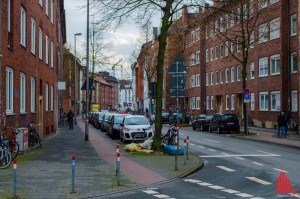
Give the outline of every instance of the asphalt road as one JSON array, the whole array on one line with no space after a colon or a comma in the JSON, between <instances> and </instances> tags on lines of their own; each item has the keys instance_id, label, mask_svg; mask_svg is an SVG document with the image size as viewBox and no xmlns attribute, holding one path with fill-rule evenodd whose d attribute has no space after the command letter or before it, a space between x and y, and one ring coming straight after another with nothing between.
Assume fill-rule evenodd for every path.
<instances>
[{"instance_id":1,"label":"asphalt road","mask_svg":"<svg viewBox=\"0 0 300 199\"><path fill-rule=\"evenodd\" d=\"M189 136L189 146L190 152L201 157L205 162L204 168L193 174L185 178L170 183L144 188L140 190L122 193L109 197L112 198L149 199L154 198L179 199L202 198L206 199L223 198L248 198L252 199L275 198L300 198L299 194L295 195L285 194L276 194L276 190L277 180L281 172L285 173L293 189L300 194L300 163L299 165L300 156L299 149L241 139L231 137L225 134L220 135L212 133L180 129L181 145L186 137ZM163 132L167 131L165 126Z\"/></svg>"}]
</instances>

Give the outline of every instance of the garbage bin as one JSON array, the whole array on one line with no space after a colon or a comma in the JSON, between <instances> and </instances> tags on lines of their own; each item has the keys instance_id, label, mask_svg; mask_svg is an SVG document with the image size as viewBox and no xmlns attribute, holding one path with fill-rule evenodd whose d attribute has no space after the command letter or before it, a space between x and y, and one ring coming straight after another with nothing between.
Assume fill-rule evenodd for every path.
<instances>
[{"instance_id":1,"label":"garbage bin","mask_svg":"<svg viewBox=\"0 0 300 199\"><path fill-rule=\"evenodd\" d=\"M19 154L24 154L27 149L28 151L28 128L19 128L19 132L16 138L16 140L19 144Z\"/></svg>"}]
</instances>

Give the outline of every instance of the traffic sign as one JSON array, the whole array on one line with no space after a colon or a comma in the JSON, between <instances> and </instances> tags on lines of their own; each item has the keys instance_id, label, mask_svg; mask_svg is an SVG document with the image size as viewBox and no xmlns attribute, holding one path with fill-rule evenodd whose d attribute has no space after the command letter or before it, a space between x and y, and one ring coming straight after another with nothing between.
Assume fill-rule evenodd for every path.
<instances>
[{"instance_id":1,"label":"traffic sign","mask_svg":"<svg viewBox=\"0 0 300 199\"><path fill-rule=\"evenodd\" d=\"M244 94L248 94L249 95L250 94L250 90L247 88L244 89Z\"/></svg>"},{"instance_id":2,"label":"traffic sign","mask_svg":"<svg viewBox=\"0 0 300 199\"><path fill-rule=\"evenodd\" d=\"M169 76L171 74L185 74L187 73L187 69L186 68L183 64L183 62L179 57L178 55L174 60L169 69L168 68L168 72Z\"/></svg>"},{"instance_id":3,"label":"traffic sign","mask_svg":"<svg viewBox=\"0 0 300 199\"><path fill-rule=\"evenodd\" d=\"M244 103L249 103L250 101L250 95L248 94L244 94Z\"/></svg>"},{"instance_id":4,"label":"traffic sign","mask_svg":"<svg viewBox=\"0 0 300 199\"><path fill-rule=\"evenodd\" d=\"M185 96L185 89L175 89L170 89L170 97L173 98L178 98L176 97L180 98L184 98ZM178 90L178 97L177 94L177 90Z\"/></svg>"},{"instance_id":5,"label":"traffic sign","mask_svg":"<svg viewBox=\"0 0 300 199\"><path fill-rule=\"evenodd\" d=\"M184 89L185 84L185 80L183 76L184 75L172 75L170 81L170 89ZM178 80L178 84L177 82Z\"/></svg>"}]
</instances>

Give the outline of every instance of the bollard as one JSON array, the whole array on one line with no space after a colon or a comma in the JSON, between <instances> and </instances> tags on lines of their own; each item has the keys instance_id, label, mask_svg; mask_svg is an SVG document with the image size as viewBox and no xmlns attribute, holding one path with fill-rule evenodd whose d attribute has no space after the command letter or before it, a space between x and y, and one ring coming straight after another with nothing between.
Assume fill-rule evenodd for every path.
<instances>
[{"instance_id":1,"label":"bollard","mask_svg":"<svg viewBox=\"0 0 300 199\"><path fill-rule=\"evenodd\" d=\"M184 144L185 148L184 153L184 164L186 164L186 147L187 149L186 145L187 147L186 143L186 139L184 139Z\"/></svg>"},{"instance_id":2,"label":"bollard","mask_svg":"<svg viewBox=\"0 0 300 199\"><path fill-rule=\"evenodd\" d=\"M16 177L17 173L17 170L16 172L17 168L17 163L16 158L13 162L13 167L14 179L13 177L14 180L13 185L13 189L14 199L18 198L17 197L16 191L17 181L17 175Z\"/></svg>"},{"instance_id":3,"label":"bollard","mask_svg":"<svg viewBox=\"0 0 300 199\"><path fill-rule=\"evenodd\" d=\"M174 144L175 152L175 169L177 172L178 168L178 163L177 165L178 159L178 144L176 140Z\"/></svg>"},{"instance_id":4,"label":"bollard","mask_svg":"<svg viewBox=\"0 0 300 199\"><path fill-rule=\"evenodd\" d=\"M119 152L120 145L118 143L116 146L116 154L120 153ZM118 160L116 158L116 166L118 164ZM116 176L118 174L117 167L116 168Z\"/></svg>"},{"instance_id":5,"label":"bollard","mask_svg":"<svg viewBox=\"0 0 300 199\"><path fill-rule=\"evenodd\" d=\"M118 151L117 156L117 163L116 167L117 173L117 183L119 187L120 185L120 154Z\"/></svg>"},{"instance_id":6,"label":"bollard","mask_svg":"<svg viewBox=\"0 0 300 199\"><path fill-rule=\"evenodd\" d=\"M188 161L189 159L189 150L188 152L189 148L189 136L187 136L187 150L186 155Z\"/></svg>"},{"instance_id":7,"label":"bollard","mask_svg":"<svg viewBox=\"0 0 300 199\"><path fill-rule=\"evenodd\" d=\"M74 193L75 179L75 155L72 155L72 193Z\"/></svg>"}]
</instances>

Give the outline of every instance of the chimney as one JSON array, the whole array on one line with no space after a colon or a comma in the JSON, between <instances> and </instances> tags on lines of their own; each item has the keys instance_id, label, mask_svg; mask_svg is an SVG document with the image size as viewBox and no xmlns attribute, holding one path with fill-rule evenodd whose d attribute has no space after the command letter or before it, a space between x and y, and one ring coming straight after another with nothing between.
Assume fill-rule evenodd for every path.
<instances>
[{"instance_id":1,"label":"chimney","mask_svg":"<svg viewBox=\"0 0 300 199\"><path fill-rule=\"evenodd\" d=\"M182 9L183 23L186 24L187 24L188 20L188 10L187 5L183 5Z\"/></svg>"}]
</instances>

